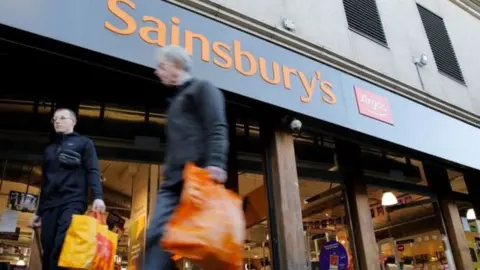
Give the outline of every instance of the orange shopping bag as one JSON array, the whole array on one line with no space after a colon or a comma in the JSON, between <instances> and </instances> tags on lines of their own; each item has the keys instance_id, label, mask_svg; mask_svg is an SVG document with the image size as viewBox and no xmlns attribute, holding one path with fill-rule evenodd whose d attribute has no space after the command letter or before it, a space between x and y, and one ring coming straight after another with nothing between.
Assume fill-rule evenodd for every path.
<instances>
[{"instance_id":1,"label":"orange shopping bag","mask_svg":"<svg viewBox=\"0 0 480 270\"><path fill-rule=\"evenodd\" d=\"M191 260L199 264L206 270L211 269L234 270L242 269L243 263L243 249L246 232L244 215L242 207L242 201L239 196L211 180L207 171L188 162L183 172L184 182L184 188L179 205L166 226L164 234L160 244L163 248L171 253ZM188 192L184 192L192 185L201 188L201 192L204 196L202 205L195 205L188 196Z\"/></svg>"},{"instance_id":2,"label":"orange shopping bag","mask_svg":"<svg viewBox=\"0 0 480 270\"><path fill-rule=\"evenodd\" d=\"M62 248L58 264L60 267L80 269L103 270L111 270L114 266L114 257L116 253L118 238L117 234L108 230L106 223L106 215L95 211L91 211L86 215L73 215L71 224L67 232Z\"/></svg>"}]
</instances>

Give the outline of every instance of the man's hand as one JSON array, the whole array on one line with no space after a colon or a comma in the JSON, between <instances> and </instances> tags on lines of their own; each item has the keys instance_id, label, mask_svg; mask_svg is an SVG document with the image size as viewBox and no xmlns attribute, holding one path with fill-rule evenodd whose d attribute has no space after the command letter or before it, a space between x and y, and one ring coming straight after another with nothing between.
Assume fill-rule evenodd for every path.
<instances>
[{"instance_id":1,"label":"man's hand","mask_svg":"<svg viewBox=\"0 0 480 270\"><path fill-rule=\"evenodd\" d=\"M41 227L42 221L41 222L41 217L36 215L35 214L31 221L30 226L32 228L37 228Z\"/></svg>"},{"instance_id":2,"label":"man's hand","mask_svg":"<svg viewBox=\"0 0 480 270\"><path fill-rule=\"evenodd\" d=\"M227 174L226 171L221 168L213 166L209 166L206 168L210 174L211 178L217 182L223 184L225 183L227 178Z\"/></svg>"},{"instance_id":3,"label":"man's hand","mask_svg":"<svg viewBox=\"0 0 480 270\"><path fill-rule=\"evenodd\" d=\"M92 207L94 211L105 212L106 208L104 201L101 199L95 199L93 203L93 207Z\"/></svg>"}]
</instances>

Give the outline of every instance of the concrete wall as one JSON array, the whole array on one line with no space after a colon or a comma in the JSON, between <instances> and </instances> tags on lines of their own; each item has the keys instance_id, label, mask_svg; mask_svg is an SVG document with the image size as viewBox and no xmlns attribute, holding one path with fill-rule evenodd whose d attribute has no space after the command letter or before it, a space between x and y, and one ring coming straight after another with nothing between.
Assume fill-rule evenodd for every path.
<instances>
[{"instance_id":1,"label":"concrete wall","mask_svg":"<svg viewBox=\"0 0 480 270\"><path fill-rule=\"evenodd\" d=\"M415 68L412 62L412 57L425 53L429 58L429 64L420 70L427 93L474 114L480 117L480 20L454 3L450 0L377 0L378 7L388 43L388 48L349 30L342 0L304 0L300 1L288 0L209 0L215 3L277 28L282 28L282 19L287 18L294 21L296 29L295 35L325 48L335 53L411 86L421 91L421 84ZM416 4L417 2L443 18L445 23L466 82L465 86L443 75L438 72Z\"/></svg>"}]
</instances>

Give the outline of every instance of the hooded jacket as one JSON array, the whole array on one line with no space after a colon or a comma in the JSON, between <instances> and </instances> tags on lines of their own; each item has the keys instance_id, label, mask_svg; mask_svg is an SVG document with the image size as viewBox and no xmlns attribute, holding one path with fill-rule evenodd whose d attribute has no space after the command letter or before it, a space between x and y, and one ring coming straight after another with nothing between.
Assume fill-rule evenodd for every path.
<instances>
[{"instance_id":1,"label":"hooded jacket","mask_svg":"<svg viewBox=\"0 0 480 270\"><path fill-rule=\"evenodd\" d=\"M83 202L87 203L88 195L88 188L91 188L94 199L103 199L103 191L100 179L100 174L98 158L94 144L92 140L75 132L63 135L58 135L52 143L45 149L42 168L43 182L40 194L40 200L37 215L41 216L45 210L67 204L73 202Z\"/></svg>"},{"instance_id":2,"label":"hooded jacket","mask_svg":"<svg viewBox=\"0 0 480 270\"><path fill-rule=\"evenodd\" d=\"M190 78L181 85L172 90L174 93L167 111L167 122L166 129L167 145L164 168L164 176L165 178L164 187L178 183L182 180L182 172L185 164L190 161L201 167L212 166L219 167L226 170L229 143L228 138L228 125L226 120L225 103L223 93L209 82L194 78Z\"/></svg>"}]
</instances>

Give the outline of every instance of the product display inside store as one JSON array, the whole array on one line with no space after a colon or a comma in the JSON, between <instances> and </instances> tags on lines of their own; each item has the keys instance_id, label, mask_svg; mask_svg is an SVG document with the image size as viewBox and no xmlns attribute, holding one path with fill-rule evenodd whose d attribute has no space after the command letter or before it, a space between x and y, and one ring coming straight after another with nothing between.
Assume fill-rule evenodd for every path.
<instances>
[{"instance_id":1,"label":"product display inside store","mask_svg":"<svg viewBox=\"0 0 480 270\"><path fill-rule=\"evenodd\" d=\"M129 262L133 265L137 250L132 245L143 245L142 239L130 239L130 235L138 236L138 232L145 228L147 217L147 209L149 185L148 179L154 180L153 186L158 186L160 166L156 165L122 162L117 161L101 160L100 165L105 201L107 205L107 224L110 230L116 232L119 237L117 252L115 257L116 269L126 269ZM0 261L9 264L17 269L27 269L30 261L30 256L38 243L34 236L34 230L29 228L29 224L38 205L41 176L41 169L38 162L19 160L3 160L1 165L3 174L0 184L0 210L2 214L0 225ZM133 226L136 231L131 231Z\"/></svg>"}]
</instances>

